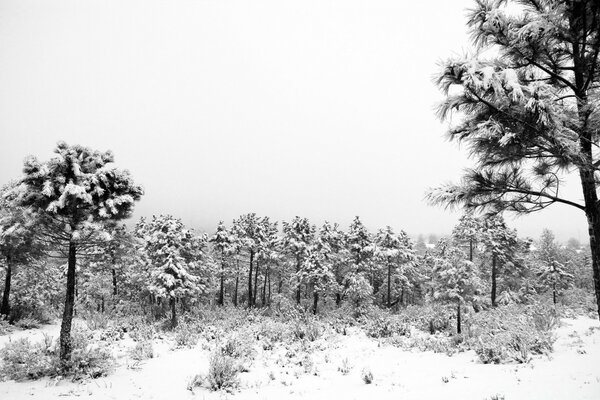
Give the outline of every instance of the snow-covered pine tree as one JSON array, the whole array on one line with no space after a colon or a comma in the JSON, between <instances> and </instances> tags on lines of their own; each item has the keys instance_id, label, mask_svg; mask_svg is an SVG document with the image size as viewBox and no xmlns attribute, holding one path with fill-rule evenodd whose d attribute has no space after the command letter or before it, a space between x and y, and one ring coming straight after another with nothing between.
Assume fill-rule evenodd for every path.
<instances>
[{"instance_id":1,"label":"snow-covered pine tree","mask_svg":"<svg viewBox=\"0 0 600 400\"><path fill-rule=\"evenodd\" d=\"M300 305L301 295L301 283L299 279L301 268L303 263L307 257L309 252L309 248L313 245L315 238L316 227L310 224L309 219L296 216L291 222L283 222L283 248L295 259L295 281L296 303Z\"/></svg>"},{"instance_id":2,"label":"snow-covered pine tree","mask_svg":"<svg viewBox=\"0 0 600 400\"><path fill-rule=\"evenodd\" d=\"M220 282L219 287L218 304L222 306L224 305L224 297L225 275L228 269L230 260L229 259L230 255L235 251L235 239L228 228L224 224L221 220L218 225L215 233L209 240L212 244L214 251L217 255L220 266L219 280Z\"/></svg>"},{"instance_id":3,"label":"snow-covered pine tree","mask_svg":"<svg viewBox=\"0 0 600 400\"><path fill-rule=\"evenodd\" d=\"M103 223L112 220L119 220L129 217L132 213L135 201L139 200L144 192L141 186L135 184L128 171L120 169L114 164L114 157L111 151L102 152L78 145L70 145L59 141L55 150L56 156L45 162L40 162L34 156L26 159L24 165L24 176L15 192L17 205L29 208L37 214L38 222L36 233L47 241L57 246L65 246L68 259L66 294L60 336L60 356L64 366L68 366L71 355L71 328L74 306L77 254L106 240L109 236L104 232Z\"/></svg>"},{"instance_id":4,"label":"snow-covered pine tree","mask_svg":"<svg viewBox=\"0 0 600 400\"><path fill-rule=\"evenodd\" d=\"M432 255L433 267L434 298L439 300L451 302L456 304L457 314L457 333L461 333L462 329L461 322L461 312L463 304L468 304L473 300L475 295L481 284L478 276L478 272L473 262L469 261L466 254L452 242L446 239L441 239L436 246L436 252Z\"/></svg>"},{"instance_id":5,"label":"snow-covered pine tree","mask_svg":"<svg viewBox=\"0 0 600 400\"><path fill-rule=\"evenodd\" d=\"M497 279L498 275L503 275L506 269L514 268L516 265L516 259L515 255L518 249L519 242L516 230L508 228L502 216L498 215L489 217L482 221L480 239L485 252L491 256L491 289L490 293L492 306L497 306Z\"/></svg>"},{"instance_id":6,"label":"snow-covered pine tree","mask_svg":"<svg viewBox=\"0 0 600 400\"><path fill-rule=\"evenodd\" d=\"M538 261L538 277L544 288L552 290L553 305L557 305L557 296L566 288L573 279L573 275L568 272L563 258L559 252L558 244L556 244L554 234L549 229L544 229L538 244L539 247L536 252Z\"/></svg>"},{"instance_id":7,"label":"snow-covered pine tree","mask_svg":"<svg viewBox=\"0 0 600 400\"><path fill-rule=\"evenodd\" d=\"M256 253L260 247L262 238L262 233L260 221L255 213L249 213L241 216L233 222L232 232L237 239L237 243L240 251L246 250L249 255L248 296L248 307L252 307L254 298L253 293L253 270Z\"/></svg>"},{"instance_id":8,"label":"snow-covered pine tree","mask_svg":"<svg viewBox=\"0 0 600 400\"><path fill-rule=\"evenodd\" d=\"M349 254L346 247L346 236L337 223L332 225L326 220L318 232L317 245L324 254L327 262L330 266L331 271L333 272L336 284L332 287L335 292L336 304L339 306L342 300L342 290L346 274L349 272L348 263Z\"/></svg>"},{"instance_id":9,"label":"snow-covered pine tree","mask_svg":"<svg viewBox=\"0 0 600 400\"><path fill-rule=\"evenodd\" d=\"M600 83L600 2L596 0L477 0L469 15L468 23L476 48L475 56L456 58L444 62L436 83L447 97L439 108L439 116L445 120L456 110L462 116L449 132L450 138L463 142L477 161L477 165L466 173L460 184L447 184L429 192L429 196L433 203L528 213L538 211L556 203L567 205L583 212L588 223L594 285L598 312L600 317L600 209L598 199L596 175L600 167L596 150L600 139L600 91L596 90ZM577 198L567 198L561 190L561 178L567 173L575 173L580 181L582 202Z\"/></svg>"},{"instance_id":10,"label":"snow-covered pine tree","mask_svg":"<svg viewBox=\"0 0 600 400\"><path fill-rule=\"evenodd\" d=\"M23 207L19 207L11 197L11 193L14 189L17 183L12 183L3 187L0 191L0 256L5 265L4 285L2 299L0 306L0 318L8 318L10 313L10 297L11 285L16 266L21 265L40 255L41 255L41 243L35 241L35 217L25 209Z\"/></svg>"},{"instance_id":11,"label":"snow-covered pine tree","mask_svg":"<svg viewBox=\"0 0 600 400\"><path fill-rule=\"evenodd\" d=\"M136 234L141 240L141 248L148 278L148 290L157 297L168 300L171 308L171 322L173 326L177 325L176 302L180 301L184 302L193 298L198 295L207 293L209 289L212 270L211 262L205 250L208 239L205 235L197 235L192 230L185 228L181 220L168 215L154 216L149 222L142 218L135 227Z\"/></svg>"},{"instance_id":12,"label":"snow-covered pine tree","mask_svg":"<svg viewBox=\"0 0 600 400\"><path fill-rule=\"evenodd\" d=\"M374 255L377 260L384 263L387 271L386 276L387 285L386 304L388 308L392 306L392 277L396 276L400 282L403 295L404 289L411 285L409 277L413 271L414 263L416 260L416 255L411 242L406 233L402 231L397 235L389 225L384 229L380 229L376 234L374 239L375 247Z\"/></svg>"}]
</instances>

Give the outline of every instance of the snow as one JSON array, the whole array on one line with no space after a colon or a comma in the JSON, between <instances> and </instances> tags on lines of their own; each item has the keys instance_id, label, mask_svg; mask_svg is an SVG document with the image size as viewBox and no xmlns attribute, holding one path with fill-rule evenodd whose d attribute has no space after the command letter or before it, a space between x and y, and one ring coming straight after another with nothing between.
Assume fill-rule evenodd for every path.
<instances>
[{"instance_id":1,"label":"snow","mask_svg":"<svg viewBox=\"0 0 600 400\"><path fill-rule=\"evenodd\" d=\"M303 367L295 365L278 366L276 362L284 349L276 347L272 352L260 351L249 372L241 374L242 389L233 393L209 392L200 388L189 391L186 386L192 376L207 371L209 349L212 343L202 342L192 349L172 350L168 341L155 341L156 357L144 362L139 369L127 368L133 364L124 358L119 359L121 366L109 377L77 383L66 381L41 380L30 382L0 382L0 398L13 400L38 398L49 399L81 396L92 399L289 399L363 399L367 398L388 399L488 399L492 396L499 395L511 400L562 399L600 399L600 373L595 366L600 358L600 323L594 319L581 317L576 319L564 319L556 332L557 340L554 353L549 357L536 357L528 364L485 365L478 363L474 352L459 353L452 356L430 352L408 351L367 338L361 331L349 329L348 335L322 339L317 344L321 349L312 353L311 358L319 374L307 374ZM53 325L36 330L16 332L0 338L0 346L11 338L28 336L33 340L41 340L44 333L57 335L59 326ZM372 384L366 385L361 378L361 372L364 368L372 370L374 379ZM345 376L338 369L345 361L352 368ZM133 345L129 339L118 342L120 346Z\"/></svg>"}]
</instances>

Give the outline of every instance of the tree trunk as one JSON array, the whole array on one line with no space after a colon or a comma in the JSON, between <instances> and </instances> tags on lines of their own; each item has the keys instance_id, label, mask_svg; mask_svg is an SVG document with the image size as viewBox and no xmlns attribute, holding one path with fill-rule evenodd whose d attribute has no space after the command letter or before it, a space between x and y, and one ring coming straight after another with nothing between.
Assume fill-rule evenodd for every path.
<instances>
[{"instance_id":1,"label":"tree trunk","mask_svg":"<svg viewBox=\"0 0 600 400\"><path fill-rule=\"evenodd\" d=\"M252 307L252 298L253 300L252 291L252 280L253 266L254 252L252 249L250 252L250 267L249 271L248 288L248 307Z\"/></svg>"},{"instance_id":2,"label":"tree trunk","mask_svg":"<svg viewBox=\"0 0 600 400\"><path fill-rule=\"evenodd\" d=\"M113 296L117 296L118 292L117 280L116 273L116 269L114 268L111 269L112 275L113 294Z\"/></svg>"},{"instance_id":3,"label":"tree trunk","mask_svg":"<svg viewBox=\"0 0 600 400\"><path fill-rule=\"evenodd\" d=\"M314 290L313 295L313 314L316 315L318 309L317 309L319 297L318 291L316 290Z\"/></svg>"},{"instance_id":4,"label":"tree trunk","mask_svg":"<svg viewBox=\"0 0 600 400\"><path fill-rule=\"evenodd\" d=\"M341 297L341 293L337 292L339 293L336 293L336 306L338 306L339 307L341 303L342 298Z\"/></svg>"},{"instance_id":5,"label":"tree trunk","mask_svg":"<svg viewBox=\"0 0 600 400\"><path fill-rule=\"evenodd\" d=\"M271 296L272 292L271 285L271 274L270 269L269 269L267 277L268 279L268 291L267 304L270 308L271 302Z\"/></svg>"},{"instance_id":6,"label":"tree trunk","mask_svg":"<svg viewBox=\"0 0 600 400\"><path fill-rule=\"evenodd\" d=\"M460 299L457 304L457 334L461 334L462 330L461 329L461 306Z\"/></svg>"},{"instance_id":7,"label":"tree trunk","mask_svg":"<svg viewBox=\"0 0 600 400\"><path fill-rule=\"evenodd\" d=\"M233 300L234 306L237 307L238 305L238 290L239 280L239 276L236 276L235 287L234 295Z\"/></svg>"},{"instance_id":8,"label":"tree trunk","mask_svg":"<svg viewBox=\"0 0 600 400\"><path fill-rule=\"evenodd\" d=\"M491 302L493 307L497 307L496 300L496 294L497 288L496 275L497 271L496 268L497 258L495 254L494 254L492 258L492 264L491 277L492 281L491 290Z\"/></svg>"},{"instance_id":9,"label":"tree trunk","mask_svg":"<svg viewBox=\"0 0 600 400\"><path fill-rule=\"evenodd\" d=\"M553 282L553 303L555 307L557 303L556 283L557 282Z\"/></svg>"},{"instance_id":10,"label":"tree trunk","mask_svg":"<svg viewBox=\"0 0 600 400\"><path fill-rule=\"evenodd\" d=\"M176 306L176 300L175 298L171 298L170 300L171 314L171 325L173 328L177 326Z\"/></svg>"},{"instance_id":11,"label":"tree trunk","mask_svg":"<svg viewBox=\"0 0 600 400\"><path fill-rule=\"evenodd\" d=\"M390 259L388 256L387 263L388 261L387 281L387 307L390 308L391 306L391 264Z\"/></svg>"},{"instance_id":12,"label":"tree trunk","mask_svg":"<svg viewBox=\"0 0 600 400\"><path fill-rule=\"evenodd\" d=\"M0 315L4 315L8 318L10 311L9 297L10 293L12 274L12 264L11 257L7 255L6 258L6 264L7 268L6 269L5 282L3 294L2 301L0 308Z\"/></svg>"},{"instance_id":13,"label":"tree trunk","mask_svg":"<svg viewBox=\"0 0 600 400\"><path fill-rule=\"evenodd\" d=\"M259 273L259 263L257 258L255 265L256 263L254 274L254 291L253 295L252 304L254 306L256 306L256 302L257 296L259 289L258 281Z\"/></svg>"},{"instance_id":14,"label":"tree trunk","mask_svg":"<svg viewBox=\"0 0 600 400\"><path fill-rule=\"evenodd\" d=\"M296 292L296 303L299 305L301 301L301 285L300 280L298 275L300 271L300 263L301 263L299 255L298 257L297 255L296 272L297 285Z\"/></svg>"},{"instance_id":15,"label":"tree trunk","mask_svg":"<svg viewBox=\"0 0 600 400\"><path fill-rule=\"evenodd\" d=\"M585 211L588 223L589 238L592 258L592 266L598 316L600 317L600 210L598 206L598 198L596 190L595 171L593 164L592 146L593 142L592 131L588 126L588 121L591 111L589 107L586 89L586 78L584 74L587 69L585 61L581 59L580 52L582 30L581 23L586 20L586 4L582 2L572 2L573 9L569 21L572 37L573 69L575 81L579 127L579 145L581 153L585 158L579 167L579 172L585 207ZM587 32L583 32L584 37Z\"/></svg>"},{"instance_id":16,"label":"tree trunk","mask_svg":"<svg viewBox=\"0 0 600 400\"><path fill-rule=\"evenodd\" d=\"M220 282L220 288L218 302L219 305L222 306L224 305L224 270L223 263L221 267Z\"/></svg>"},{"instance_id":17,"label":"tree trunk","mask_svg":"<svg viewBox=\"0 0 600 400\"><path fill-rule=\"evenodd\" d=\"M266 304L266 293L267 281L268 269L268 265L265 269L263 280L263 288L261 298L261 305L263 308Z\"/></svg>"},{"instance_id":18,"label":"tree trunk","mask_svg":"<svg viewBox=\"0 0 600 400\"><path fill-rule=\"evenodd\" d=\"M471 237L469 240L469 261L473 262L473 240Z\"/></svg>"},{"instance_id":19,"label":"tree trunk","mask_svg":"<svg viewBox=\"0 0 600 400\"><path fill-rule=\"evenodd\" d=\"M60 333L60 358L64 368L68 368L68 364L71 358L72 349L71 330L74 311L76 271L76 246L74 242L70 240L69 245L68 261L67 278L67 283L65 300Z\"/></svg>"}]
</instances>

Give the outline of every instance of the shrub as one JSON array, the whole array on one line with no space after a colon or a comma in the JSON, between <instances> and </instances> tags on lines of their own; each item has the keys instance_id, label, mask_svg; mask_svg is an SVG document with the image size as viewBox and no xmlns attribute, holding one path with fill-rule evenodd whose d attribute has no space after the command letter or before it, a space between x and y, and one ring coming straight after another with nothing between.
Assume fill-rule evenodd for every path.
<instances>
[{"instance_id":1,"label":"shrub","mask_svg":"<svg viewBox=\"0 0 600 400\"><path fill-rule=\"evenodd\" d=\"M365 383L366 384L371 384L373 381L373 375L370 369L368 368L364 368L361 373L362 379Z\"/></svg>"},{"instance_id":2,"label":"shrub","mask_svg":"<svg viewBox=\"0 0 600 400\"><path fill-rule=\"evenodd\" d=\"M154 352L153 343L150 341L139 341L130 351L130 356L133 360L140 361L154 357Z\"/></svg>"},{"instance_id":3,"label":"shrub","mask_svg":"<svg viewBox=\"0 0 600 400\"><path fill-rule=\"evenodd\" d=\"M89 333L74 329L72 333L72 349L71 360L66 364L61 362L58 355L57 348L49 336L45 336L44 342L32 343L26 338L8 342L0 351L0 358L3 367L0 373L1 379L12 379L16 380L35 379L45 376L69 376L75 379L83 377L95 378L107 375L114 365L114 358L107 348L89 345Z\"/></svg>"},{"instance_id":4,"label":"shrub","mask_svg":"<svg viewBox=\"0 0 600 400\"><path fill-rule=\"evenodd\" d=\"M338 371L342 373L344 375L346 375L351 371L352 367L348 359L346 358L344 358L340 366L338 366Z\"/></svg>"},{"instance_id":5,"label":"shrub","mask_svg":"<svg viewBox=\"0 0 600 400\"><path fill-rule=\"evenodd\" d=\"M238 385L238 377L239 369L236 360L232 357L223 354L219 352L214 352L209 359L209 370L204 380L203 378L204 386L210 390L216 391L217 390L230 390L236 388Z\"/></svg>"},{"instance_id":6,"label":"shrub","mask_svg":"<svg viewBox=\"0 0 600 400\"><path fill-rule=\"evenodd\" d=\"M82 316L90 330L95 330L106 329L108 326L110 321L107 314L102 313L98 312L87 312Z\"/></svg>"},{"instance_id":7,"label":"shrub","mask_svg":"<svg viewBox=\"0 0 600 400\"><path fill-rule=\"evenodd\" d=\"M40 327L41 325L39 321L31 317L26 317L24 318L19 320L14 324L18 327L25 330L30 329L35 329Z\"/></svg>"},{"instance_id":8,"label":"shrub","mask_svg":"<svg viewBox=\"0 0 600 400\"><path fill-rule=\"evenodd\" d=\"M410 326L407 324L402 322L394 316L386 312L380 311L375 315L365 318L364 326L367 336L374 338L386 338L398 335L401 336L410 336Z\"/></svg>"},{"instance_id":9,"label":"shrub","mask_svg":"<svg viewBox=\"0 0 600 400\"><path fill-rule=\"evenodd\" d=\"M0 359L2 362L2 367L0 370L0 378L20 381L28 379L37 379L43 376L53 375L56 371L56 358L52 349L47 347L42 343L33 343L27 338L22 338L17 340L8 342L0 351Z\"/></svg>"},{"instance_id":10,"label":"shrub","mask_svg":"<svg viewBox=\"0 0 600 400\"><path fill-rule=\"evenodd\" d=\"M316 321L312 320L296 321L293 328L293 333L295 338L300 340L305 339L312 342L318 339L322 334L322 329L320 325Z\"/></svg>"},{"instance_id":11,"label":"shrub","mask_svg":"<svg viewBox=\"0 0 600 400\"><path fill-rule=\"evenodd\" d=\"M186 324L180 324L177 328L175 336L175 344L177 348L187 347L190 348L194 347L197 343L199 338L199 334L193 325L185 323Z\"/></svg>"}]
</instances>

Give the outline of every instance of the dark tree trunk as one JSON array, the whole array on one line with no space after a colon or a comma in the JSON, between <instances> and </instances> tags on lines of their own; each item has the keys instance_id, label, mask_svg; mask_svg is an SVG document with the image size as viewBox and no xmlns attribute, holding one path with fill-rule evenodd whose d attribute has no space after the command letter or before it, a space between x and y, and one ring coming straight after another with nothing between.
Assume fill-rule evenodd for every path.
<instances>
[{"instance_id":1,"label":"dark tree trunk","mask_svg":"<svg viewBox=\"0 0 600 400\"><path fill-rule=\"evenodd\" d=\"M555 307L557 303L556 283L557 282L553 282L553 303Z\"/></svg>"},{"instance_id":2,"label":"dark tree trunk","mask_svg":"<svg viewBox=\"0 0 600 400\"><path fill-rule=\"evenodd\" d=\"M301 300L301 285L300 280L298 275L300 270L300 265L301 261L299 256L297 256L296 271L297 286L296 291L296 303L299 304L300 304Z\"/></svg>"},{"instance_id":3,"label":"dark tree trunk","mask_svg":"<svg viewBox=\"0 0 600 400\"><path fill-rule=\"evenodd\" d=\"M234 306L237 307L238 305L238 290L239 280L239 276L236 276L235 287L234 295L233 300Z\"/></svg>"},{"instance_id":4,"label":"dark tree trunk","mask_svg":"<svg viewBox=\"0 0 600 400\"><path fill-rule=\"evenodd\" d=\"M572 36L573 69L575 81L575 94L577 98L577 107L579 123L579 145L581 153L585 158L579 167L579 172L585 207L585 211L588 223L589 238L592 258L592 266L598 316L600 317L600 212L596 188L595 171L592 151L593 137L593 129L589 128L588 123L591 112L588 102L587 85L586 81L590 81L591 75L586 74L588 67L585 60L581 56L581 44L586 42L581 36L586 37L587 5L583 2L571 2L572 9L569 23ZM594 74L600 72L596 70Z\"/></svg>"},{"instance_id":5,"label":"dark tree trunk","mask_svg":"<svg viewBox=\"0 0 600 400\"><path fill-rule=\"evenodd\" d=\"M271 272L269 268L267 277L268 279L268 291L267 304L270 308L271 302L271 293L272 295L271 288Z\"/></svg>"},{"instance_id":6,"label":"dark tree trunk","mask_svg":"<svg viewBox=\"0 0 600 400\"><path fill-rule=\"evenodd\" d=\"M259 289L258 281L259 273L259 263L257 259L255 263L254 280L254 291L253 295L252 304L254 306L256 306L256 302L257 296Z\"/></svg>"},{"instance_id":7,"label":"dark tree trunk","mask_svg":"<svg viewBox=\"0 0 600 400\"><path fill-rule=\"evenodd\" d=\"M497 267L497 258L495 254L492 257L492 264L491 277L492 281L491 290L491 302L493 307L497 306L496 302L497 282L496 278L497 272L496 265Z\"/></svg>"},{"instance_id":8,"label":"dark tree trunk","mask_svg":"<svg viewBox=\"0 0 600 400\"><path fill-rule=\"evenodd\" d=\"M391 306L391 271L392 269L390 259L388 256L387 263L388 261L387 281L387 307L390 308Z\"/></svg>"},{"instance_id":9,"label":"dark tree trunk","mask_svg":"<svg viewBox=\"0 0 600 400\"><path fill-rule=\"evenodd\" d=\"M176 299L172 298L170 299L171 317L171 325L173 328L177 326L176 306Z\"/></svg>"},{"instance_id":10,"label":"dark tree trunk","mask_svg":"<svg viewBox=\"0 0 600 400\"><path fill-rule=\"evenodd\" d=\"M457 303L457 333L460 334L462 333L461 324L461 306L460 299Z\"/></svg>"},{"instance_id":11,"label":"dark tree trunk","mask_svg":"<svg viewBox=\"0 0 600 400\"><path fill-rule=\"evenodd\" d=\"M261 298L261 305L263 308L266 304L266 293L267 281L268 269L268 265L265 269L263 280L263 288Z\"/></svg>"},{"instance_id":12,"label":"dark tree trunk","mask_svg":"<svg viewBox=\"0 0 600 400\"><path fill-rule=\"evenodd\" d=\"M220 283L220 289L219 293L218 304L221 306L223 306L224 302L224 266L222 262L221 266Z\"/></svg>"},{"instance_id":13,"label":"dark tree trunk","mask_svg":"<svg viewBox=\"0 0 600 400\"><path fill-rule=\"evenodd\" d=\"M469 261L473 261L473 238L469 239Z\"/></svg>"},{"instance_id":14,"label":"dark tree trunk","mask_svg":"<svg viewBox=\"0 0 600 400\"><path fill-rule=\"evenodd\" d=\"M104 313L105 311L105 299L103 295L101 298L101 312Z\"/></svg>"},{"instance_id":15,"label":"dark tree trunk","mask_svg":"<svg viewBox=\"0 0 600 400\"><path fill-rule=\"evenodd\" d=\"M336 306L338 306L339 307L341 303L342 298L341 297L341 293L337 292L339 293L336 293Z\"/></svg>"},{"instance_id":16,"label":"dark tree trunk","mask_svg":"<svg viewBox=\"0 0 600 400\"><path fill-rule=\"evenodd\" d=\"M0 307L0 315L4 315L8 317L10 310L9 296L10 294L12 274L12 262L10 256L6 256L6 267L7 265L6 271L4 288L1 306Z\"/></svg>"},{"instance_id":17,"label":"dark tree trunk","mask_svg":"<svg viewBox=\"0 0 600 400\"><path fill-rule=\"evenodd\" d=\"M60 333L60 357L63 367L68 367L68 363L71 358L72 349L71 330L74 310L76 279L76 245L72 240L69 245L66 294Z\"/></svg>"},{"instance_id":18,"label":"dark tree trunk","mask_svg":"<svg viewBox=\"0 0 600 400\"><path fill-rule=\"evenodd\" d=\"M318 305L319 295L317 290L314 290L313 295L313 314L316 315L318 310Z\"/></svg>"},{"instance_id":19,"label":"dark tree trunk","mask_svg":"<svg viewBox=\"0 0 600 400\"><path fill-rule=\"evenodd\" d=\"M250 252L250 265L248 283L248 307L252 307L252 301L253 297L252 294L252 278L253 268L254 252L252 249Z\"/></svg>"},{"instance_id":20,"label":"dark tree trunk","mask_svg":"<svg viewBox=\"0 0 600 400\"><path fill-rule=\"evenodd\" d=\"M117 279L116 273L116 269L114 268L111 269L112 275L113 294L113 296L117 296L118 292Z\"/></svg>"}]
</instances>

